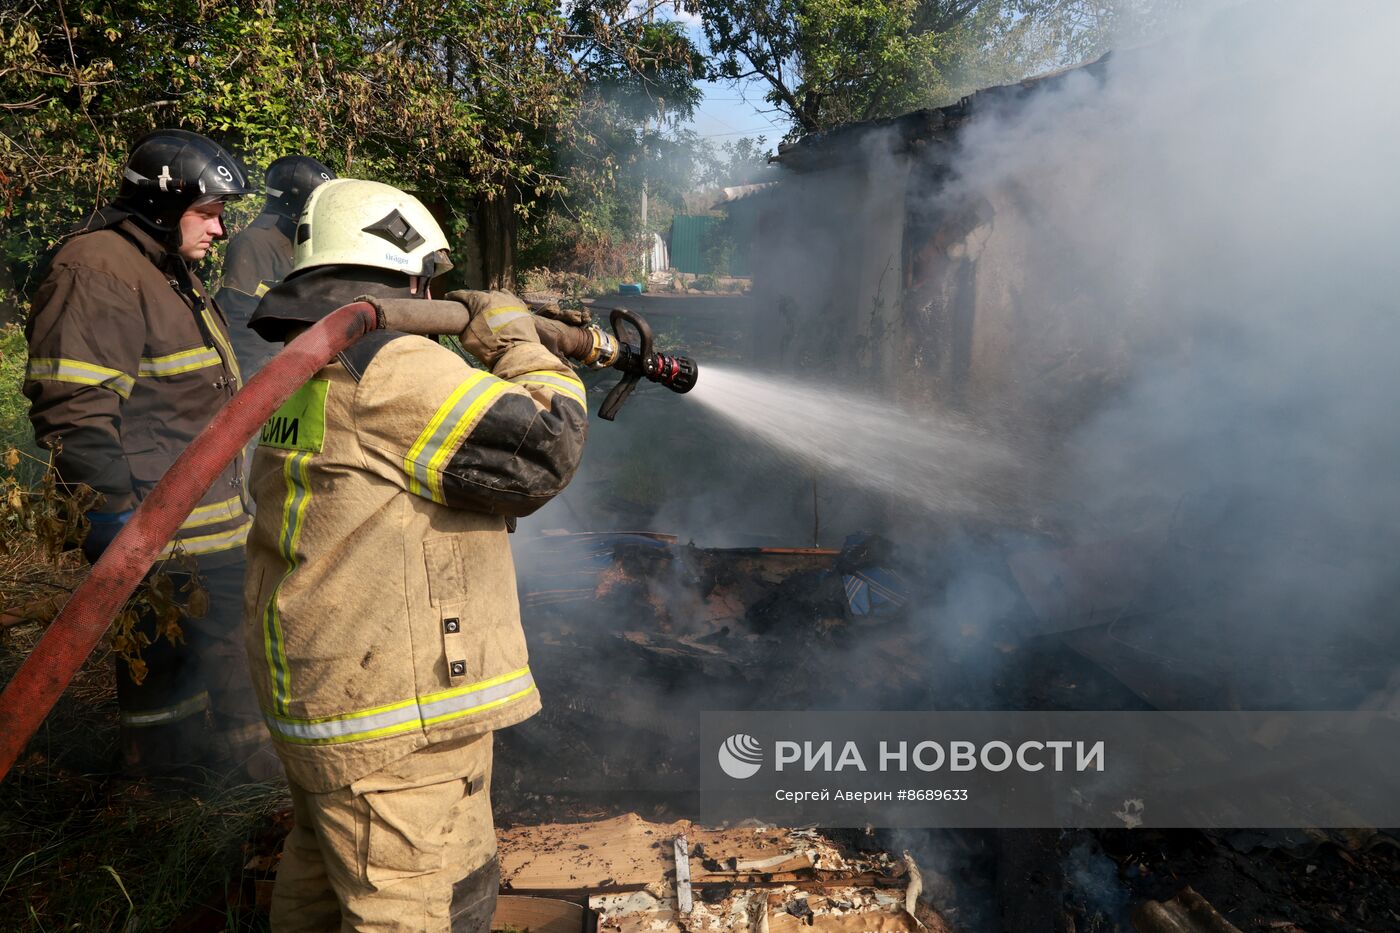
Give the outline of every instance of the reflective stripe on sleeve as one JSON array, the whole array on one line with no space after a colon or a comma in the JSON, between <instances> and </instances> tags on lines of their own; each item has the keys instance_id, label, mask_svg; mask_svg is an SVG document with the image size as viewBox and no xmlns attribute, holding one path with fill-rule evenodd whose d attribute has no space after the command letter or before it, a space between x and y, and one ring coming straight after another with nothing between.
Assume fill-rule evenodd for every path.
<instances>
[{"instance_id":1,"label":"reflective stripe on sleeve","mask_svg":"<svg viewBox=\"0 0 1400 933\"><path fill-rule=\"evenodd\" d=\"M536 371L522 374L511 378L510 382L518 384L535 384L547 386L578 402L587 410L586 391L581 381L576 377L553 371Z\"/></svg>"},{"instance_id":2,"label":"reflective stripe on sleeve","mask_svg":"<svg viewBox=\"0 0 1400 933\"><path fill-rule=\"evenodd\" d=\"M120 711L120 724L127 726L142 727L162 725L179 721L201 712L209 707L210 700L208 692L203 692L172 706L147 711Z\"/></svg>"},{"instance_id":3,"label":"reflective stripe on sleeve","mask_svg":"<svg viewBox=\"0 0 1400 933\"><path fill-rule=\"evenodd\" d=\"M221 359L217 350L212 347L202 347L158 357L143 357L139 363L138 377L166 377L196 370L220 365Z\"/></svg>"},{"instance_id":4,"label":"reflective stripe on sleeve","mask_svg":"<svg viewBox=\"0 0 1400 933\"><path fill-rule=\"evenodd\" d=\"M235 519L246 514L240 497L233 497L222 502L210 504L198 507L191 512L189 516L180 526L181 531L197 528L224 521Z\"/></svg>"},{"instance_id":5,"label":"reflective stripe on sleeve","mask_svg":"<svg viewBox=\"0 0 1400 933\"><path fill-rule=\"evenodd\" d=\"M109 389L125 399L129 397L134 386L134 378L117 370L81 361L57 358L31 358L28 363L27 378L31 380L45 379L82 385L97 386Z\"/></svg>"},{"instance_id":6,"label":"reflective stripe on sleeve","mask_svg":"<svg viewBox=\"0 0 1400 933\"><path fill-rule=\"evenodd\" d=\"M496 333L514 321L524 317L528 317L529 313L523 305L514 305L487 309L485 312L487 324L492 334Z\"/></svg>"},{"instance_id":7,"label":"reflective stripe on sleeve","mask_svg":"<svg viewBox=\"0 0 1400 933\"><path fill-rule=\"evenodd\" d=\"M164 548L159 559L171 559L177 551L190 555L209 554L241 547L245 544L251 528L251 518L236 528L227 531L204 535L178 537Z\"/></svg>"},{"instance_id":8,"label":"reflective stripe on sleeve","mask_svg":"<svg viewBox=\"0 0 1400 933\"><path fill-rule=\"evenodd\" d=\"M442 488L441 471L475 419L509 384L483 371L473 371L436 411L405 457L403 468L409 477L409 491L416 495L425 496L440 504L446 503Z\"/></svg>"},{"instance_id":9,"label":"reflective stripe on sleeve","mask_svg":"<svg viewBox=\"0 0 1400 933\"><path fill-rule=\"evenodd\" d=\"M379 707L338 716L309 719L299 719L274 714L265 716L274 737L296 744L338 744L379 738L417 730L435 724L461 718L501 706L527 696L536 689L530 669L525 667L496 678Z\"/></svg>"}]
</instances>

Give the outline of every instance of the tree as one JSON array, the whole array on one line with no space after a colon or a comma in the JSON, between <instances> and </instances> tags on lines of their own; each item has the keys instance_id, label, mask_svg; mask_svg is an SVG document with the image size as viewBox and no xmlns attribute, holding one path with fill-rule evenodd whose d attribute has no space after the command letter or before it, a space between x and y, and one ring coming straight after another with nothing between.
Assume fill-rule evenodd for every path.
<instances>
[{"instance_id":1,"label":"tree","mask_svg":"<svg viewBox=\"0 0 1400 933\"><path fill-rule=\"evenodd\" d=\"M707 148L696 173L696 183L702 187L718 188L756 183L765 180L772 171L768 163L769 155L765 137L742 137L737 140L724 142L717 148Z\"/></svg>"},{"instance_id":2,"label":"tree","mask_svg":"<svg viewBox=\"0 0 1400 933\"><path fill-rule=\"evenodd\" d=\"M576 120L555 144L555 171L566 179L540 229L541 238L530 259L593 276L620 276L636 270L643 239L663 226L690 180L698 140L682 129L701 97L695 83L707 66L681 23L655 17L660 4L638 8L625 0L581 0L568 8L569 46L578 70L580 95ZM652 206L644 230L640 210L644 190Z\"/></svg>"},{"instance_id":3,"label":"tree","mask_svg":"<svg viewBox=\"0 0 1400 933\"><path fill-rule=\"evenodd\" d=\"M256 170L290 151L314 155L345 175L383 180L411 190L431 206L457 238L472 228L481 256L458 259L489 286L510 286L518 230L531 237L562 224L565 230L542 245L562 248L584 229L606 240L639 233L635 209L644 176L654 192L668 199L692 147L678 129L699 99L694 83L707 67L682 26L622 0L580 0L563 9L553 0L25 0L0 6L0 307L12 315L33 283L36 260L78 220L115 191L122 157L132 141L157 126L178 126L213 135ZM256 205L251 200L232 211L235 223Z\"/></svg>"},{"instance_id":4,"label":"tree","mask_svg":"<svg viewBox=\"0 0 1400 933\"><path fill-rule=\"evenodd\" d=\"M550 175L548 143L571 125L578 101L576 68L567 48L568 25L551 0L441 0L325 0L312 4L278 0L49 0L0 10L0 189L4 211L0 248L15 292L30 287L36 256L116 187L121 158L132 140L157 126L181 126L212 135L256 167L290 151L311 153L346 174L383 180L409 189L443 210L458 233L473 215L505 227L559 190L560 180ZM491 284L503 283L509 274L509 249L489 275Z\"/></svg>"},{"instance_id":5,"label":"tree","mask_svg":"<svg viewBox=\"0 0 1400 933\"><path fill-rule=\"evenodd\" d=\"M844 123L868 120L950 102L962 93L984 84L1009 81L1096 51L1108 32L1115 3L1098 0L686 0L686 8L699 15L713 57L711 77L736 81L757 79L767 85L765 99L792 121L794 135L821 131Z\"/></svg>"}]
</instances>

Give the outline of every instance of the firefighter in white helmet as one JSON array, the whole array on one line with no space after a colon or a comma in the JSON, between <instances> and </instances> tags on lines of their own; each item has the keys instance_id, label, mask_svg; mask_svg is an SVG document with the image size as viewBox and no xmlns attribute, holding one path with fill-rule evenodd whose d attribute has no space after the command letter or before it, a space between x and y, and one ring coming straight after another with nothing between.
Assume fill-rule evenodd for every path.
<instances>
[{"instance_id":1,"label":"firefighter in white helmet","mask_svg":"<svg viewBox=\"0 0 1400 933\"><path fill-rule=\"evenodd\" d=\"M325 367L266 423L252 468L257 513L249 545L244 619L256 690L291 786L295 817L273 893L272 922L276 930L488 930L499 877L489 797L492 731L532 716L541 706L527 660L507 533L516 517L530 514L563 489L578 465L588 424L583 386L568 365L539 343L530 313L505 292L451 293L474 311L462 345L490 370L476 369L428 338L375 331ZM446 237L421 202L385 184L337 179L315 189L299 221L294 271L263 298L250 324L264 339L283 340L359 295L380 298L426 297L430 280L448 267Z\"/></svg>"}]
</instances>

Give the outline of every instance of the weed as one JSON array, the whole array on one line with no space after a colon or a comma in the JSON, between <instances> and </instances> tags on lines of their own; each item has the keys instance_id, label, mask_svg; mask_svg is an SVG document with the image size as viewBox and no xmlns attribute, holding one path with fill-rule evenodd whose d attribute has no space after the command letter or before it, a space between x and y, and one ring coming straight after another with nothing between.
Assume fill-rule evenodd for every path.
<instances>
[{"instance_id":1,"label":"weed","mask_svg":"<svg viewBox=\"0 0 1400 933\"><path fill-rule=\"evenodd\" d=\"M22 328L16 324L0 325L0 450L17 448L33 456L38 455L28 417L29 403L21 392L27 361L27 345Z\"/></svg>"},{"instance_id":2,"label":"weed","mask_svg":"<svg viewBox=\"0 0 1400 933\"><path fill-rule=\"evenodd\" d=\"M82 667L0 788L0 918L25 918L24 929L158 930L223 886L240 861L239 848L253 826L286 804L280 792L260 785L210 791L202 785L172 788L125 782L113 774L118 723L113 658L122 657L139 672L141 644L128 636L124 642L120 622L111 641L104 641ZM0 625L0 679L8 680L44 633L46 625L82 579L87 565L73 545L86 531L82 513L91 501L90 489L64 490L47 460L35 463L40 481L26 486L19 471L35 456L14 448L0 452ZM169 575L155 574L122 613L128 617L139 607L162 623L164 637L180 637L176 591ZM195 612L208 595L190 586L184 609Z\"/></svg>"}]
</instances>

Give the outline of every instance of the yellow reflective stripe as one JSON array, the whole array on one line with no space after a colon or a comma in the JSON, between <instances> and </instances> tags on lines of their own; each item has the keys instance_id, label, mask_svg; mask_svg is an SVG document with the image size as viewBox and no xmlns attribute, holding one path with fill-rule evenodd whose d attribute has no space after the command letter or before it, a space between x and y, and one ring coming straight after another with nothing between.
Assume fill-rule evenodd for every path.
<instances>
[{"instance_id":1,"label":"yellow reflective stripe","mask_svg":"<svg viewBox=\"0 0 1400 933\"><path fill-rule=\"evenodd\" d=\"M158 357L142 357L138 370L138 377L164 377L220 365L221 359L217 349L210 347L202 347Z\"/></svg>"},{"instance_id":2,"label":"yellow reflective stripe","mask_svg":"<svg viewBox=\"0 0 1400 933\"><path fill-rule=\"evenodd\" d=\"M468 394L475 396L458 419L445 440L432 455L428 465L429 469L428 477L430 490L433 500L441 504L446 501L442 486L442 472L451 456L459 445L463 436L481 413L495 401L508 387L508 383L494 377L476 392Z\"/></svg>"},{"instance_id":3,"label":"yellow reflective stripe","mask_svg":"<svg viewBox=\"0 0 1400 933\"><path fill-rule=\"evenodd\" d=\"M529 685L517 691L465 708L451 711L423 719L423 725L428 726L473 715L494 708L508 704L527 696L537 689L532 681Z\"/></svg>"},{"instance_id":4,"label":"yellow reflective stripe","mask_svg":"<svg viewBox=\"0 0 1400 933\"><path fill-rule=\"evenodd\" d=\"M410 448L404 460L403 469L409 477L409 492L422 496L426 485L433 500L441 503L440 478L434 483L432 464L453 436L460 437L459 426L477 400L493 385L504 386L503 382L485 371L473 370L437 409L427 425Z\"/></svg>"},{"instance_id":5,"label":"yellow reflective stripe","mask_svg":"<svg viewBox=\"0 0 1400 933\"><path fill-rule=\"evenodd\" d=\"M284 503L278 541L287 569L271 595L264 613L264 650L272 683L274 704L277 712L285 712L289 702L289 664L286 656L284 635L278 602L280 591L297 567L296 552L308 504L311 498L308 463L312 452L296 452L284 460L283 471L287 490Z\"/></svg>"},{"instance_id":6,"label":"yellow reflective stripe","mask_svg":"<svg viewBox=\"0 0 1400 933\"><path fill-rule=\"evenodd\" d=\"M576 377L553 371L535 371L512 377L510 382L520 384L537 384L547 386L577 401L587 410L586 392L582 382Z\"/></svg>"},{"instance_id":7,"label":"yellow reflective stripe","mask_svg":"<svg viewBox=\"0 0 1400 933\"><path fill-rule=\"evenodd\" d=\"M168 559L174 556L177 550L189 555L198 555L218 552L244 546L251 527L251 519L234 529L201 536L178 537L164 548L159 559Z\"/></svg>"},{"instance_id":8,"label":"yellow reflective stripe","mask_svg":"<svg viewBox=\"0 0 1400 933\"><path fill-rule=\"evenodd\" d=\"M261 298L264 295L270 290L269 284L265 281L259 283L255 290L253 297Z\"/></svg>"},{"instance_id":9,"label":"yellow reflective stripe","mask_svg":"<svg viewBox=\"0 0 1400 933\"><path fill-rule=\"evenodd\" d=\"M123 398L129 398L135 382L133 377L117 370L81 361L58 358L31 358L28 364L26 377L31 380L45 379L76 384L108 388Z\"/></svg>"},{"instance_id":10,"label":"yellow reflective stripe","mask_svg":"<svg viewBox=\"0 0 1400 933\"><path fill-rule=\"evenodd\" d=\"M418 730L432 724L464 717L513 702L537 690L528 666L491 679L348 714L307 719L299 719L275 714L264 716L270 729L281 740L297 744L323 745L361 741Z\"/></svg>"},{"instance_id":11,"label":"yellow reflective stripe","mask_svg":"<svg viewBox=\"0 0 1400 933\"><path fill-rule=\"evenodd\" d=\"M523 317L528 317L529 313L523 305L514 305L487 309L485 313L488 326L493 334L498 332L510 323Z\"/></svg>"},{"instance_id":12,"label":"yellow reflective stripe","mask_svg":"<svg viewBox=\"0 0 1400 933\"><path fill-rule=\"evenodd\" d=\"M242 502L239 497L234 497L222 502L201 506L193 510L188 518L181 524L180 529L185 530L204 526L227 520L235 519L245 514Z\"/></svg>"},{"instance_id":13,"label":"yellow reflective stripe","mask_svg":"<svg viewBox=\"0 0 1400 933\"><path fill-rule=\"evenodd\" d=\"M225 364L234 375L236 386L240 389L243 384L235 353L228 341L224 336L216 320L210 313L207 304L201 307L201 315L217 346Z\"/></svg>"},{"instance_id":14,"label":"yellow reflective stripe","mask_svg":"<svg viewBox=\"0 0 1400 933\"><path fill-rule=\"evenodd\" d=\"M208 692L202 692L192 697L172 706L146 711L122 711L119 718L122 725L139 727L159 725L179 721L201 712L209 707L210 699Z\"/></svg>"}]
</instances>

